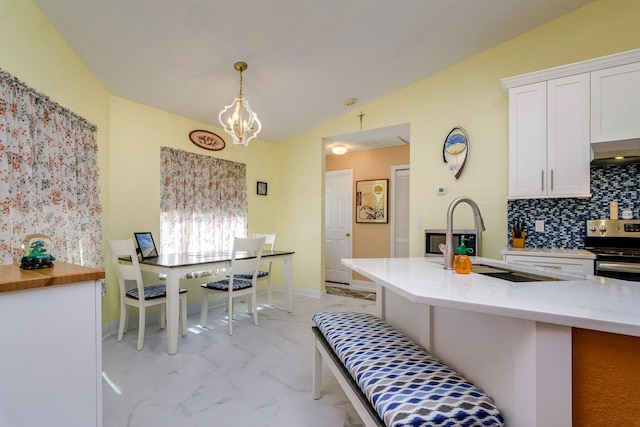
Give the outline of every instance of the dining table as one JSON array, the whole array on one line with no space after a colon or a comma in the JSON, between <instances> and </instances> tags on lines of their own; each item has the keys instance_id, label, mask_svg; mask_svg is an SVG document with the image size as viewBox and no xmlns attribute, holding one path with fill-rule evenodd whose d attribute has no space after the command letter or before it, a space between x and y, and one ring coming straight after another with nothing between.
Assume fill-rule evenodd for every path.
<instances>
[{"instance_id":1,"label":"dining table","mask_svg":"<svg viewBox=\"0 0 640 427\"><path fill-rule=\"evenodd\" d=\"M189 274L231 267L232 252L228 252L199 252L164 254L160 254L156 257L146 258L140 261L140 267L142 271L166 275L166 292L167 296L166 303L166 323L168 347L168 352L171 356L177 352L179 313L179 282ZM284 266L284 280L285 310L291 312L293 308L292 263L294 251L263 250L261 259L267 262L283 261ZM241 254L236 254L236 259L248 259L256 257L252 252Z\"/></svg>"}]
</instances>

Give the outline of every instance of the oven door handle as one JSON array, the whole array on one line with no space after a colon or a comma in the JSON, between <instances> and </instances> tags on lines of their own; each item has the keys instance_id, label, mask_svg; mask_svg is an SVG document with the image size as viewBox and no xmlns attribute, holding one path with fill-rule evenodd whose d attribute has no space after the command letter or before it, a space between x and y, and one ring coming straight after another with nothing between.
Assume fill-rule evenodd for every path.
<instances>
[{"instance_id":1,"label":"oven door handle","mask_svg":"<svg viewBox=\"0 0 640 427\"><path fill-rule=\"evenodd\" d=\"M623 272L636 273L640 273L640 263L616 263L598 262L596 269L602 271Z\"/></svg>"}]
</instances>

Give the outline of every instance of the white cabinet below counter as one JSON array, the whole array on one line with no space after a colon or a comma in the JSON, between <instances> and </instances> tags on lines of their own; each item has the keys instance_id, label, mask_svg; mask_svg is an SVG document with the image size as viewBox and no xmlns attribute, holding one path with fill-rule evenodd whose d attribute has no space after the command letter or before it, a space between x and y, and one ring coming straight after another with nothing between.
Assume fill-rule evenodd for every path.
<instances>
[{"instance_id":1,"label":"white cabinet below counter","mask_svg":"<svg viewBox=\"0 0 640 427\"><path fill-rule=\"evenodd\" d=\"M522 249L510 248L501 251L504 261L508 263L515 264L546 271L552 271L588 276L594 274L594 263L595 255L589 251L573 249Z\"/></svg>"},{"instance_id":2,"label":"white cabinet below counter","mask_svg":"<svg viewBox=\"0 0 640 427\"><path fill-rule=\"evenodd\" d=\"M16 265L0 265L0 341L3 347L0 353L0 426L41 426L102 427L102 382L101 289L100 280L105 278L105 271L56 261L54 267L35 270L22 270Z\"/></svg>"}]
</instances>

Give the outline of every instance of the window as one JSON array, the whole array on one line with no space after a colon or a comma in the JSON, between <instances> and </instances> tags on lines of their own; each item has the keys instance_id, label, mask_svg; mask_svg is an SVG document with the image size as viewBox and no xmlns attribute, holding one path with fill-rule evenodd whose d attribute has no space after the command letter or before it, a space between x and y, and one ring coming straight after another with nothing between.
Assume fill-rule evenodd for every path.
<instances>
[{"instance_id":1,"label":"window","mask_svg":"<svg viewBox=\"0 0 640 427\"><path fill-rule=\"evenodd\" d=\"M162 146L161 150L160 233L160 253L223 251L231 251L234 236L244 237L247 235L247 207L246 164L239 163Z\"/></svg>"},{"instance_id":2,"label":"window","mask_svg":"<svg viewBox=\"0 0 640 427\"><path fill-rule=\"evenodd\" d=\"M98 181L96 127L90 123L19 81L8 73L0 70L0 264L17 263L22 256L21 243L29 234L44 234L50 237L54 244L53 254L57 260L98 268L103 268L100 190Z\"/></svg>"}]
</instances>

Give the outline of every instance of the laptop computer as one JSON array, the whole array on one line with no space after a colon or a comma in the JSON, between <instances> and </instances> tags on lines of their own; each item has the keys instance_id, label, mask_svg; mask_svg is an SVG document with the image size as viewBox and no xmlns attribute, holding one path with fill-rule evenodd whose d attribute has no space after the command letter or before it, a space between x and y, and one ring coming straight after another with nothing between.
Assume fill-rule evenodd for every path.
<instances>
[{"instance_id":1,"label":"laptop computer","mask_svg":"<svg viewBox=\"0 0 640 427\"><path fill-rule=\"evenodd\" d=\"M151 232L133 232L138 246L139 252L141 255L142 259L157 258L158 256L158 252L153 239Z\"/></svg>"}]
</instances>

